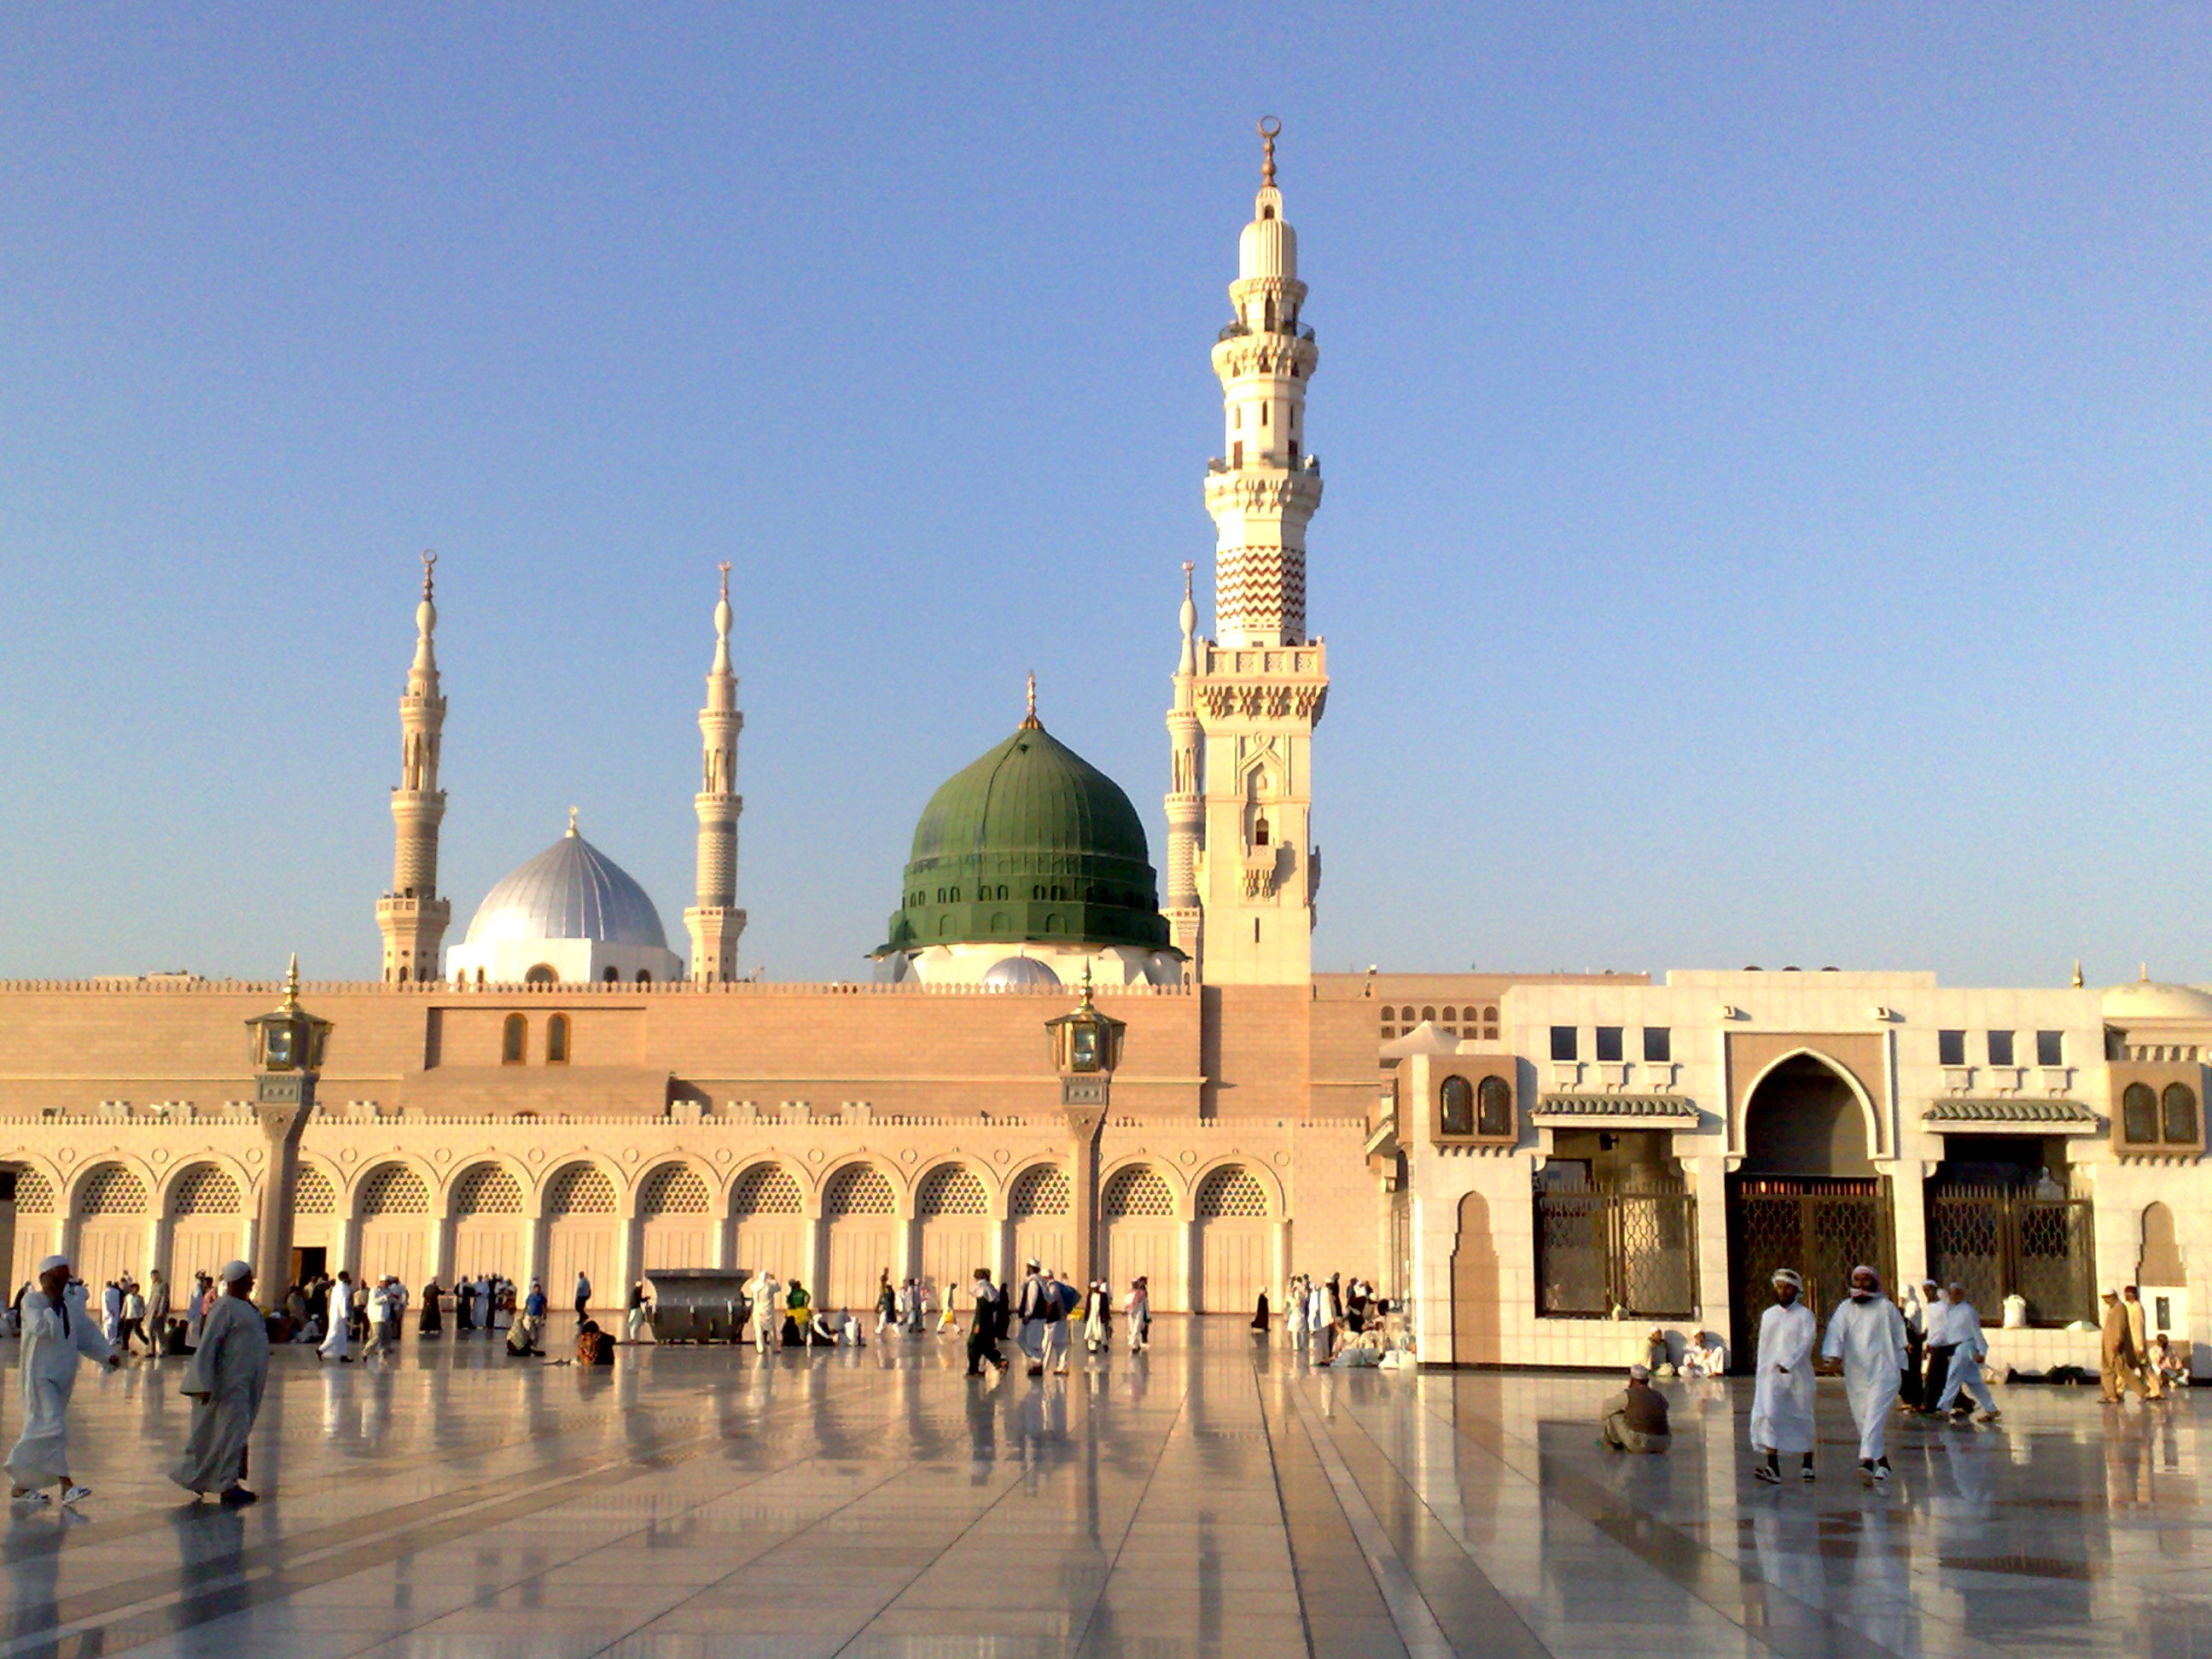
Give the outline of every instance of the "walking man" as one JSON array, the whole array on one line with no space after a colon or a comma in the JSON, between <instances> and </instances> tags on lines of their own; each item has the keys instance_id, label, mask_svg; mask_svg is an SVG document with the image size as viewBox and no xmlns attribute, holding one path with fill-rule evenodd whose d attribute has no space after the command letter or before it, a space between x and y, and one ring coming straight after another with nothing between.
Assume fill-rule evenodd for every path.
<instances>
[{"instance_id":1,"label":"walking man","mask_svg":"<svg viewBox=\"0 0 2212 1659\"><path fill-rule=\"evenodd\" d=\"M250 1300L255 1280L249 1264L234 1260L222 1269L223 1291L204 1322L202 1342L188 1370L180 1390L193 1400L191 1423L184 1452L168 1473L172 1481L203 1497L214 1492L226 1508L258 1502L258 1496L245 1486L248 1437L265 1389L270 1351L263 1312Z\"/></svg>"},{"instance_id":2,"label":"walking man","mask_svg":"<svg viewBox=\"0 0 2212 1659\"><path fill-rule=\"evenodd\" d=\"M1883 1293L1880 1274L1872 1266L1854 1267L1850 1276L1850 1295L1832 1316L1823 1346L1824 1356L1842 1361L1848 1401L1859 1431L1859 1468L1865 1484L1887 1483L1891 1473L1885 1449L1888 1416L1896 1401L1907 1353L1902 1314Z\"/></svg>"},{"instance_id":3,"label":"walking man","mask_svg":"<svg viewBox=\"0 0 2212 1659\"><path fill-rule=\"evenodd\" d=\"M146 1331L153 1356L158 1358L170 1352L171 1304L169 1290L166 1278L160 1269L150 1272L151 1285L148 1298Z\"/></svg>"},{"instance_id":4,"label":"walking man","mask_svg":"<svg viewBox=\"0 0 2212 1659\"><path fill-rule=\"evenodd\" d=\"M988 1361L997 1373L1003 1374L1006 1363L997 1345L1004 1333L1006 1311L1003 1298L987 1268L976 1268L971 1287L973 1311L967 1346L967 1376L979 1376L982 1362Z\"/></svg>"},{"instance_id":5,"label":"walking man","mask_svg":"<svg viewBox=\"0 0 2212 1659\"><path fill-rule=\"evenodd\" d=\"M354 1289L349 1273L342 1270L329 1297L330 1313L326 1334L318 1351L319 1359L336 1359L342 1363L351 1363L349 1338L353 1313Z\"/></svg>"},{"instance_id":6,"label":"walking man","mask_svg":"<svg viewBox=\"0 0 2212 1659\"><path fill-rule=\"evenodd\" d=\"M764 1268L757 1272L749 1284L753 1340L758 1355L764 1357L779 1346L779 1325L782 1310L782 1286L772 1273Z\"/></svg>"},{"instance_id":7,"label":"walking man","mask_svg":"<svg viewBox=\"0 0 2212 1659\"><path fill-rule=\"evenodd\" d=\"M592 1286L586 1273L580 1270L577 1278L574 1298L576 1315L580 1322L587 1316L587 1310L592 1293Z\"/></svg>"},{"instance_id":8,"label":"walking man","mask_svg":"<svg viewBox=\"0 0 2212 1659\"><path fill-rule=\"evenodd\" d=\"M1026 1358L1029 1376L1042 1376L1044 1367L1044 1330L1048 1303L1056 1310L1058 1307L1056 1287L1046 1278L1037 1260L1032 1259L1026 1262L1027 1273L1019 1290L1016 1312L1020 1322L1019 1345Z\"/></svg>"},{"instance_id":9,"label":"walking man","mask_svg":"<svg viewBox=\"0 0 2212 1659\"><path fill-rule=\"evenodd\" d=\"M2152 1364L2148 1338L2145 1313L2137 1285L2129 1285L2123 1287L2122 1297L2128 1316L2131 1345L2136 1356L2147 1401L2159 1401L2166 1397L2164 1382L2157 1366Z\"/></svg>"},{"instance_id":10,"label":"walking man","mask_svg":"<svg viewBox=\"0 0 2212 1659\"><path fill-rule=\"evenodd\" d=\"M2140 1395L2143 1391L2141 1352L2134 1346L2127 1309L2116 1291L2107 1289L2102 1295L2100 1359L2100 1401L2110 1404L2123 1404L2126 1389L2132 1388Z\"/></svg>"},{"instance_id":11,"label":"walking man","mask_svg":"<svg viewBox=\"0 0 2212 1659\"><path fill-rule=\"evenodd\" d=\"M1749 1424L1751 1444L1766 1458L1753 1472L1759 1481L1773 1486L1782 1481L1778 1458L1786 1452L1802 1456L1801 1481L1814 1481L1814 1378L1812 1362L1815 1337L1815 1318L1802 1299L1802 1277L1793 1270L1779 1269L1771 1279L1775 1304L1763 1312L1758 1336L1755 1365L1755 1389Z\"/></svg>"},{"instance_id":12,"label":"walking man","mask_svg":"<svg viewBox=\"0 0 2212 1659\"><path fill-rule=\"evenodd\" d=\"M1924 1316L1924 1376L1918 1381L1918 1410L1930 1418L1938 1414L1938 1402L1946 1388L1958 1341L1953 1334L1953 1307L1932 1279L1923 1284Z\"/></svg>"},{"instance_id":13,"label":"walking man","mask_svg":"<svg viewBox=\"0 0 2212 1659\"><path fill-rule=\"evenodd\" d=\"M21 1307L20 1388L23 1418L22 1432L6 1460L15 1501L45 1506L52 1501L42 1487L58 1486L63 1504L74 1505L90 1494L89 1489L71 1480L68 1472L66 1414L81 1361L86 1358L118 1370L122 1361L79 1303L72 1308L69 1292L70 1265L65 1255L47 1256L40 1265L36 1290L24 1295Z\"/></svg>"},{"instance_id":14,"label":"walking man","mask_svg":"<svg viewBox=\"0 0 2212 1659\"><path fill-rule=\"evenodd\" d=\"M1958 1397L1963 1390L1980 1407L1978 1420L1990 1423L2001 1415L1983 1377L1981 1367L1988 1352L1978 1310L1966 1300L1965 1286L1954 1281L1947 1287L1948 1331L1954 1343L1954 1360L1937 1405L1939 1410L1949 1410L1956 1420L1967 1417L1971 1407Z\"/></svg>"}]
</instances>

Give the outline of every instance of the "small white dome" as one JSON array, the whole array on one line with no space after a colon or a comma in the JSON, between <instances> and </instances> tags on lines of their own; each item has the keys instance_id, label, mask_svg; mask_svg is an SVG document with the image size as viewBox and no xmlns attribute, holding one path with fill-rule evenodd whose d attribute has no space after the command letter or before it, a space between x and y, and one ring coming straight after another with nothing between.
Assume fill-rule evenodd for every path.
<instances>
[{"instance_id":1,"label":"small white dome","mask_svg":"<svg viewBox=\"0 0 2212 1659\"><path fill-rule=\"evenodd\" d=\"M2106 1016L2124 1020L2128 1018L2212 1021L2212 994L2184 985L2141 981L2112 987L2102 993L2101 1007Z\"/></svg>"},{"instance_id":2,"label":"small white dome","mask_svg":"<svg viewBox=\"0 0 2212 1659\"><path fill-rule=\"evenodd\" d=\"M475 912L465 940L470 946L501 941L588 939L614 945L666 950L666 939L657 908L637 881L585 841L573 828L561 839L495 884Z\"/></svg>"},{"instance_id":3,"label":"small white dome","mask_svg":"<svg viewBox=\"0 0 2212 1659\"><path fill-rule=\"evenodd\" d=\"M1002 959L986 971L981 981L986 986L1000 988L1058 988L1063 981L1048 963L1033 957L1018 956Z\"/></svg>"},{"instance_id":4,"label":"small white dome","mask_svg":"<svg viewBox=\"0 0 2212 1659\"><path fill-rule=\"evenodd\" d=\"M1295 278L1297 274L1297 243L1295 230L1280 216L1279 202L1276 203L1272 217L1257 216L1244 228L1239 239L1239 279L1273 276ZM1261 211L1265 214L1268 205L1265 198L1275 192L1263 191Z\"/></svg>"}]
</instances>

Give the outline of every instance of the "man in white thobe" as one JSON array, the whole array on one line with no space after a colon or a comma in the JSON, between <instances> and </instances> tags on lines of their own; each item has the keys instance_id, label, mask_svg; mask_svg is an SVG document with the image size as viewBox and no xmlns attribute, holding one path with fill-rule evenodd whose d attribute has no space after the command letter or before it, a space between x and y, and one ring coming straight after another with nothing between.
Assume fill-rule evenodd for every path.
<instances>
[{"instance_id":1,"label":"man in white thobe","mask_svg":"<svg viewBox=\"0 0 2212 1659\"><path fill-rule=\"evenodd\" d=\"M1982 1376L1982 1364L1989 1352L1978 1311L1966 1299L1964 1285L1954 1281L1946 1288L1947 1334L1955 1347L1938 1407L1962 1419L1969 1414L1970 1407L1958 1397L1963 1390L1980 1407L1978 1421L1993 1422L2001 1415Z\"/></svg>"},{"instance_id":2,"label":"man in white thobe","mask_svg":"<svg viewBox=\"0 0 2212 1659\"><path fill-rule=\"evenodd\" d=\"M773 1273L763 1268L754 1274L748 1287L750 1302L752 1334L757 1354L763 1357L775 1350L780 1340L780 1319L781 1316L782 1286Z\"/></svg>"},{"instance_id":3,"label":"man in white thobe","mask_svg":"<svg viewBox=\"0 0 2212 1659\"><path fill-rule=\"evenodd\" d=\"M1842 1362L1848 1401L1859 1431L1860 1471L1866 1484L1886 1483L1891 1474L1885 1450L1888 1416L1898 1397L1902 1374L1908 1358L1903 1316L1896 1304L1882 1294L1881 1275L1870 1266L1854 1267L1850 1276L1850 1296L1832 1314L1822 1347L1824 1357Z\"/></svg>"},{"instance_id":4,"label":"man in white thobe","mask_svg":"<svg viewBox=\"0 0 2212 1659\"><path fill-rule=\"evenodd\" d=\"M380 1279L372 1285L368 1293L367 1310L370 1335L362 1352L362 1359L390 1351L389 1335L397 1322L392 1306L392 1286L391 1279Z\"/></svg>"},{"instance_id":5,"label":"man in white thobe","mask_svg":"<svg viewBox=\"0 0 2212 1659\"><path fill-rule=\"evenodd\" d=\"M350 1363L350 1327L354 1298L354 1287L349 1273L341 1271L330 1292L330 1328L319 1349L319 1359L335 1359L342 1363Z\"/></svg>"},{"instance_id":6,"label":"man in white thobe","mask_svg":"<svg viewBox=\"0 0 2212 1659\"><path fill-rule=\"evenodd\" d=\"M1802 1456L1801 1480L1810 1484L1814 1479L1814 1378L1811 1357L1816 1334L1814 1317L1802 1298L1802 1278L1793 1270L1780 1269L1772 1277L1775 1304L1763 1312L1757 1340L1754 1393L1749 1426L1751 1443L1765 1455L1765 1462L1753 1469L1757 1479L1767 1484L1780 1484L1779 1455L1790 1452Z\"/></svg>"},{"instance_id":7,"label":"man in white thobe","mask_svg":"<svg viewBox=\"0 0 2212 1659\"><path fill-rule=\"evenodd\" d=\"M202 1344L193 1357L179 1390L194 1401L190 1430L183 1454L167 1473L173 1481L202 1497L215 1492L227 1508L258 1502L257 1495L244 1486L248 1437L264 1390L270 1351L263 1312L250 1299L255 1279L249 1264L234 1261L222 1268L223 1291L204 1321Z\"/></svg>"},{"instance_id":8,"label":"man in white thobe","mask_svg":"<svg viewBox=\"0 0 2212 1659\"><path fill-rule=\"evenodd\" d=\"M24 1295L21 1304L21 1347L18 1360L24 1429L6 1461L16 1502L45 1505L52 1501L43 1486L58 1486L63 1504L73 1505L89 1495L89 1489L71 1480L68 1473L66 1413L82 1359L88 1358L117 1370L122 1362L80 1302L73 1305L69 1292L70 1265L65 1256L56 1255L40 1262L35 1290Z\"/></svg>"}]
</instances>

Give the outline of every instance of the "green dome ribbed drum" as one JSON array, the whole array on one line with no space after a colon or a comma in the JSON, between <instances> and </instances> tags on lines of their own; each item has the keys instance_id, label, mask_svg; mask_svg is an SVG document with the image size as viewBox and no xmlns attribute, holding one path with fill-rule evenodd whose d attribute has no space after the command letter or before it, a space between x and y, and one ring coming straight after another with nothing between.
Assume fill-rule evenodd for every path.
<instances>
[{"instance_id":1,"label":"green dome ribbed drum","mask_svg":"<svg viewBox=\"0 0 2212 1659\"><path fill-rule=\"evenodd\" d=\"M890 940L876 954L964 943L1045 943L1161 949L1169 942L1142 822L1128 798L1114 781L1030 720L939 787L918 822L907 867L903 904L891 917Z\"/></svg>"}]
</instances>

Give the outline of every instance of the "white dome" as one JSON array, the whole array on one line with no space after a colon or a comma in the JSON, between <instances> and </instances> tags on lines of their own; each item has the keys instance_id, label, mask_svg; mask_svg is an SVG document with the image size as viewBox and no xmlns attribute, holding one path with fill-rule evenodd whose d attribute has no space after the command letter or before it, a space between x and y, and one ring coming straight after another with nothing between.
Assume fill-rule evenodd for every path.
<instances>
[{"instance_id":1,"label":"white dome","mask_svg":"<svg viewBox=\"0 0 2212 1659\"><path fill-rule=\"evenodd\" d=\"M1295 230L1282 218L1279 203L1273 217L1255 217L1240 234L1239 280L1271 276L1294 278L1297 276L1297 246Z\"/></svg>"},{"instance_id":2,"label":"white dome","mask_svg":"<svg viewBox=\"0 0 2212 1659\"><path fill-rule=\"evenodd\" d=\"M586 939L613 945L666 950L666 938L658 910L640 884L577 834L573 825L565 836L495 884L478 907L469 926L465 943L473 945L504 941Z\"/></svg>"},{"instance_id":3,"label":"white dome","mask_svg":"<svg viewBox=\"0 0 2212 1659\"><path fill-rule=\"evenodd\" d=\"M2102 1011L2107 1017L2121 1018L2212 1021L2212 994L2188 986L2141 981L2109 988L2101 994Z\"/></svg>"},{"instance_id":4,"label":"white dome","mask_svg":"<svg viewBox=\"0 0 2212 1659\"><path fill-rule=\"evenodd\" d=\"M1062 982L1052 968L1044 962L1030 957L1012 957L1000 960L986 971L981 982L986 986L1003 988L1058 988Z\"/></svg>"}]
</instances>

